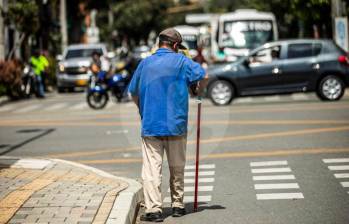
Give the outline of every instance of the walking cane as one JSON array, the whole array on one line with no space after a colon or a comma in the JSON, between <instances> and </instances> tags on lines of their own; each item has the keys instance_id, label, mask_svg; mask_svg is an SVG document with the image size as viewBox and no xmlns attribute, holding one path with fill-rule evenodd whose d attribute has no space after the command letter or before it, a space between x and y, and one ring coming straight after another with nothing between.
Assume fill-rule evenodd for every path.
<instances>
[{"instance_id":1,"label":"walking cane","mask_svg":"<svg viewBox=\"0 0 349 224\"><path fill-rule=\"evenodd\" d=\"M198 181L199 163L199 159L200 141L200 129L201 111L201 105L202 101L201 100L201 96L198 96L197 100L198 104L197 119L197 129L196 154L195 179L195 185L194 204L194 212L197 212L198 206Z\"/></svg>"}]
</instances>

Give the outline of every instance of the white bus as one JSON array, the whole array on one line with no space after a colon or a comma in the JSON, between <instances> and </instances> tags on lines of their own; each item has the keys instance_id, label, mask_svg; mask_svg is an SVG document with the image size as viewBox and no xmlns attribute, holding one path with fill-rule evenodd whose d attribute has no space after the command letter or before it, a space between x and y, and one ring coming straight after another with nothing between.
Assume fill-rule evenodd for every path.
<instances>
[{"instance_id":1,"label":"white bus","mask_svg":"<svg viewBox=\"0 0 349 224\"><path fill-rule=\"evenodd\" d=\"M220 51L224 50L225 60L228 61L235 61L237 58L247 54L251 50L269 41L274 41L278 39L278 31L275 17L272 13L262 12L252 9L242 9L232 12L218 15L214 14L191 14L187 15L186 20L187 23L198 24L206 24L210 27L211 33L211 55L214 59L219 52Z\"/></svg>"},{"instance_id":2,"label":"white bus","mask_svg":"<svg viewBox=\"0 0 349 224\"><path fill-rule=\"evenodd\" d=\"M181 35L184 43L183 43L188 49L191 56L191 57L195 57L197 53L198 42L200 41L200 33L199 28L193 26L183 25L179 25L181 26L176 26L174 27Z\"/></svg>"}]
</instances>

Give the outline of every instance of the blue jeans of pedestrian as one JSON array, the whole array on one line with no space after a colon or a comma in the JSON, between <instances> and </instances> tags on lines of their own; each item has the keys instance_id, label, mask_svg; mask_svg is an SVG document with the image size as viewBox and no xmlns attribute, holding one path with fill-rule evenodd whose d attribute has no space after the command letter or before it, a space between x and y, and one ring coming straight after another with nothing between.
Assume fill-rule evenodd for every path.
<instances>
[{"instance_id":1,"label":"blue jeans of pedestrian","mask_svg":"<svg viewBox=\"0 0 349 224\"><path fill-rule=\"evenodd\" d=\"M44 89L43 80L41 76L42 75L38 75L36 76L37 90L37 94L39 97L43 97L44 95Z\"/></svg>"}]
</instances>

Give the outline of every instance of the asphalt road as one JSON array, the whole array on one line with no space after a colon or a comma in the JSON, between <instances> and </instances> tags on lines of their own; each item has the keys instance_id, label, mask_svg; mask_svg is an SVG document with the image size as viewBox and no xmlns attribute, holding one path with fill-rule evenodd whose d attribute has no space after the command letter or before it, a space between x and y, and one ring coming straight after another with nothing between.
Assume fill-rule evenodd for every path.
<instances>
[{"instance_id":1,"label":"asphalt road","mask_svg":"<svg viewBox=\"0 0 349 224\"><path fill-rule=\"evenodd\" d=\"M193 168L195 154L196 118L196 101L190 100L190 118L187 157L186 184L186 195L188 215L175 219L169 216L171 211L168 202L168 167L164 164L163 194L166 219L164 223L254 223L268 224L273 223L327 223L349 224L349 88L347 94L341 101L328 103L319 101L313 94L298 94L279 96L240 98L227 107L216 107L204 99L202 111L201 168L199 189L200 201L199 213L192 213ZM28 157L49 157L75 161L99 168L116 175L139 179L141 168L139 118L136 107L130 102L118 104L110 102L105 110L97 111L87 108L84 92L73 94L52 94L43 100L33 99L10 103L0 106L0 155Z\"/></svg>"}]
</instances>

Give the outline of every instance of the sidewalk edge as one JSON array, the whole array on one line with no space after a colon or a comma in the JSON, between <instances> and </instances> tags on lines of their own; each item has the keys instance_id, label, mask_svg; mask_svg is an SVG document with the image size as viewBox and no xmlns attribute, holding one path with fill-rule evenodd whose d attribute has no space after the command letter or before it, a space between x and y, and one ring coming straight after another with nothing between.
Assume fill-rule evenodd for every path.
<instances>
[{"instance_id":1,"label":"sidewalk edge","mask_svg":"<svg viewBox=\"0 0 349 224\"><path fill-rule=\"evenodd\" d=\"M115 176L111 174L93 167L78 163L70 161L58 159L49 159L53 161L65 163L71 165L91 171L103 177L121 180L127 183L128 187L124 190L119 193L114 203L111 211L109 215L106 223L121 224L132 224L135 219L138 205L143 198L142 189L142 185L138 182L132 179L121 177Z\"/></svg>"}]
</instances>

